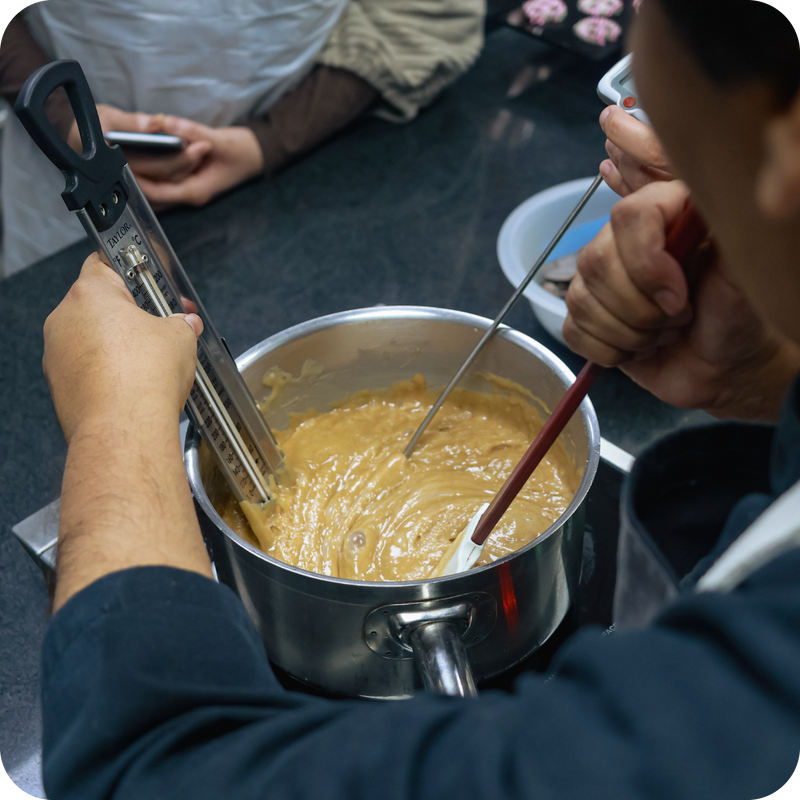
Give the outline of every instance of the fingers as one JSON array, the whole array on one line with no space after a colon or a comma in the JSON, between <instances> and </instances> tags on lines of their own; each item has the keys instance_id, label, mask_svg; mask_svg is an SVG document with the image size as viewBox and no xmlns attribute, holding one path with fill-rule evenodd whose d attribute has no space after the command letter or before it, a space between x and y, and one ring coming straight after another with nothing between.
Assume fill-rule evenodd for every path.
<instances>
[{"instance_id":1,"label":"fingers","mask_svg":"<svg viewBox=\"0 0 800 800\"><path fill-rule=\"evenodd\" d=\"M210 141L213 137L213 129L207 126L188 119L172 115L164 115L162 118L162 129L164 133L180 136L189 142L202 141L200 140Z\"/></svg>"},{"instance_id":2,"label":"fingers","mask_svg":"<svg viewBox=\"0 0 800 800\"><path fill-rule=\"evenodd\" d=\"M634 191L627 183L614 162L609 158L600 163L600 172L607 185L615 192L623 198Z\"/></svg>"},{"instance_id":3,"label":"fingers","mask_svg":"<svg viewBox=\"0 0 800 800\"><path fill-rule=\"evenodd\" d=\"M665 251L667 234L683 212L689 196L688 188L682 182L674 181L669 183L656 183L648 185L637 193L617 203L612 212L612 225L619 254L633 283L641 293L650 298L668 315L675 315L682 311L688 302L688 285L681 265Z\"/></svg>"},{"instance_id":4,"label":"fingers","mask_svg":"<svg viewBox=\"0 0 800 800\"><path fill-rule=\"evenodd\" d=\"M625 195L637 190L651 182L672 180L673 176L668 172L655 167L644 164L618 147L609 140L606 144L606 150L617 171L628 190Z\"/></svg>"},{"instance_id":5,"label":"fingers","mask_svg":"<svg viewBox=\"0 0 800 800\"><path fill-rule=\"evenodd\" d=\"M207 172L202 168L214 149L214 130L194 121L166 114L162 119L162 132L181 137L190 143L181 153L169 157L175 161L158 163L153 157L148 164L138 162L134 170L138 181L149 202L160 209L181 204L197 206L205 205L216 193L209 184Z\"/></svg>"},{"instance_id":6,"label":"fingers","mask_svg":"<svg viewBox=\"0 0 800 800\"><path fill-rule=\"evenodd\" d=\"M137 178L145 177L155 181L165 181L178 182L189 176L199 165L213 147L207 136L209 129L197 123L161 113L152 115L139 112L126 112L111 106L99 105L98 110L103 130L119 130L143 133L158 133L163 132L178 135L190 142L180 153L156 154L135 151L130 148L125 149L129 164Z\"/></svg>"},{"instance_id":7,"label":"fingers","mask_svg":"<svg viewBox=\"0 0 800 800\"><path fill-rule=\"evenodd\" d=\"M99 253L95 252L86 259L83 265L78 279L71 289L67 296L68 297L84 290L104 293L108 299L108 303L120 301L135 305L134 300L120 275L105 262L104 256Z\"/></svg>"},{"instance_id":8,"label":"fingers","mask_svg":"<svg viewBox=\"0 0 800 800\"><path fill-rule=\"evenodd\" d=\"M112 106L99 104L97 108L103 131L117 130L141 133L160 133L163 115L159 114L152 115L141 112L126 112Z\"/></svg>"},{"instance_id":9,"label":"fingers","mask_svg":"<svg viewBox=\"0 0 800 800\"><path fill-rule=\"evenodd\" d=\"M143 177L139 179L140 186L150 203L161 208L182 204L196 206L202 206L211 200L214 195L214 191L208 182L208 175L195 173L184 180L177 182L161 182L153 181Z\"/></svg>"},{"instance_id":10,"label":"fingers","mask_svg":"<svg viewBox=\"0 0 800 800\"><path fill-rule=\"evenodd\" d=\"M607 136L606 150L610 158L601 164L600 171L607 184L616 192L624 197L652 182L672 180L674 176L670 165L659 140L651 128L615 106L605 108L600 117L600 124Z\"/></svg>"},{"instance_id":11,"label":"fingers","mask_svg":"<svg viewBox=\"0 0 800 800\"><path fill-rule=\"evenodd\" d=\"M643 165L671 172L671 167L661 144L652 128L616 106L608 106L600 116L600 124L609 141L617 148Z\"/></svg>"},{"instance_id":12,"label":"fingers","mask_svg":"<svg viewBox=\"0 0 800 800\"><path fill-rule=\"evenodd\" d=\"M194 170L181 181L156 181L145 175L141 175L140 184L150 203L162 207L179 204L199 206L206 204L216 196L243 182L259 175L263 169L263 153L256 137L249 128L235 126L226 128L214 129L178 117L165 117L164 129L191 141L193 137L202 137L197 141L207 141L211 147Z\"/></svg>"},{"instance_id":13,"label":"fingers","mask_svg":"<svg viewBox=\"0 0 800 800\"><path fill-rule=\"evenodd\" d=\"M145 409L168 420L176 419L194 380L197 352L197 340L204 327L198 314L192 313L161 319L139 310L120 276L94 254L87 259L76 282L45 323L43 367L60 421L68 442L81 425L120 414L131 418Z\"/></svg>"},{"instance_id":14,"label":"fingers","mask_svg":"<svg viewBox=\"0 0 800 800\"><path fill-rule=\"evenodd\" d=\"M75 287L79 289L90 284L92 293L103 292L113 292L120 300L130 305L136 305L134 300L120 275L106 264L99 253L93 253L87 258L82 267L80 275ZM177 319L183 319L193 331L196 340L202 332L204 327L202 320L197 314L197 307L193 301L182 297L182 303L189 313L172 315Z\"/></svg>"},{"instance_id":15,"label":"fingers","mask_svg":"<svg viewBox=\"0 0 800 800\"><path fill-rule=\"evenodd\" d=\"M135 301L131 295L123 280L116 271L107 266L101 258L100 253L92 253L84 263L76 287L92 284L91 291L95 293L100 291L113 292L123 301L129 305L135 305ZM172 315L177 319L183 319L193 331L195 340L200 336L204 327L202 320L196 313L197 309L196 304L187 298L181 298L189 313Z\"/></svg>"},{"instance_id":16,"label":"fingers","mask_svg":"<svg viewBox=\"0 0 800 800\"><path fill-rule=\"evenodd\" d=\"M200 141L191 143L178 153L170 154L153 154L128 152L128 162L137 178L144 177L154 181L180 182L196 170L204 158L212 149L211 143L207 141Z\"/></svg>"},{"instance_id":17,"label":"fingers","mask_svg":"<svg viewBox=\"0 0 800 800\"><path fill-rule=\"evenodd\" d=\"M572 281L567 299L569 313L563 329L564 338L570 346L582 355L606 367L617 366L634 358L636 354L650 350L655 347L659 332L635 327L612 313L592 294L579 274Z\"/></svg>"},{"instance_id":18,"label":"fingers","mask_svg":"<svg viewBox=\"0 0 800 800\"><path fill-rule=\"evenodd\" d=\"M183 307L187 313L192 314L196 314L198 310L196 303L185 296L181 295L181 302Z\"/></svg>"},{"instance_id":19,"label":"fingers","mask_svg":"<svg viewBox=\"0 0 800 800\"><path fill-rule=\"evenodd\" d=\"M652 300L638 290L619 258L609 258L608 248L604 248L598 243L586 249L579 259L579 272L571 283L566 300L569 312L563 331L567 344L582 355L607 367L620 365L651 354L656 348L676 341L680 334L680 328L691 320L691 311L687 309L676 316L666 315Z\"/></svg>"},{"instance_id":20,"label":"fingers","mask_svg":"<svg viewBox=\"0 0 800 800\"><path fill-rule=\"evenodd\" d=\"M614 208L611 221L581 253L578 259L578 273L571 283L566 300L569 313L563 331L567 344L578 353L605 366L615 366L651 354L654 349L675 342L692 318L687 283L680 264L664 251L666 233L684 208L688 193L683 183L654 184L619 202Z\"/></svg>"}]
</instances>

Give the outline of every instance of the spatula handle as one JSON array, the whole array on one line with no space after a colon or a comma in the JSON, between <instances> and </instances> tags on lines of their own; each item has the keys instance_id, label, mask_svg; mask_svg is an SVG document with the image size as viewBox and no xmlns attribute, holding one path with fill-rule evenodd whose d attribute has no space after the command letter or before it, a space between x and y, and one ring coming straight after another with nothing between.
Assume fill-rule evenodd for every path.
<instances>
[{"instance_id":1,"label":"spatula handle","mask_svg":"<svg viewBox=\"0 0 800 800\"><path fill-rule=\"evenodd\" d=\"M605 369L601 366L592 362L587 362L544 425L525 454L516 466L481 518L471 540L478 545L483 543L547 452L558 437L596 380Z\"/></svg>"},{"instance_id":2,"label":"spatula handle","mask_svg":"<svg viewBox=\"0 0 800 800\"><path fill-rule=\"evenodd\" d=\"M477 545L482 545L509 506L565 427L594 383L604 370L602 366L588 361L561 400L503 486L495 496L488 508L481 518L472 536L472 541ZM664 249L683 265L686 259L694 253L707 236L707 227L689 199L682 213L668 234Z\"/></svg>"}]
</instances>

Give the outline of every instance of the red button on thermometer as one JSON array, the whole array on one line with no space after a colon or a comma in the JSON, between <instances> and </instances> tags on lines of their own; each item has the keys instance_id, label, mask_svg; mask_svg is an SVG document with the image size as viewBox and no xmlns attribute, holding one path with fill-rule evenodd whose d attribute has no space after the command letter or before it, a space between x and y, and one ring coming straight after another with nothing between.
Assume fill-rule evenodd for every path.
<instances>
[{"instance_id":1,"label":"red button on thermometer","mask_svg":"<svg viewBox=\"0 0 800 800\"><path fill-rule=\"evenodd\" d=\"M599 83L597 89L598 94L602 100L608 104L613 104L622 108L628 113L645 123L649 125L649 119L641 107L637 96L632 74L632 54L629 54L612 67L603 77Z\"/></svg>"}]
</instances>

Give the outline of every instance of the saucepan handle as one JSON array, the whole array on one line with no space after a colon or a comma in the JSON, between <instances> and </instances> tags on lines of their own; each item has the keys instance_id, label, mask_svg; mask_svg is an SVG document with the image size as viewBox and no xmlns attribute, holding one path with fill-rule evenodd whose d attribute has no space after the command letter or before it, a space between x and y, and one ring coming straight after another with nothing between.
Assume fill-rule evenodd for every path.
<instances>
[{"instance_id":1,"label":"saucepan handle","mask_svg":"<svg viewBox=\"0 0 800 800\"><path fill-rule=\"evenodd\" d=\"M488 636L494 628L497 616L496 599L487 593L478 591L458 596L382 606L372 610L365 619L364 632L366 645L381 657L393 660L413 660L426 691L456 696L477 697L476 683L467 653L467 646L474 646Z\"/></svg>"},{"instance_id":2,"label":"saucepan handle","mask_svg":"<svg viewBox=\"0 0 800 800\"><path fill-rule=\"evenodd\" d=\"M412 631L409 637L413 649L414 659L426 690L432 692L454 696L477 697L477 688L459 627L451 622L430 622L419 626Z\"/></svg>"}]
</instances>

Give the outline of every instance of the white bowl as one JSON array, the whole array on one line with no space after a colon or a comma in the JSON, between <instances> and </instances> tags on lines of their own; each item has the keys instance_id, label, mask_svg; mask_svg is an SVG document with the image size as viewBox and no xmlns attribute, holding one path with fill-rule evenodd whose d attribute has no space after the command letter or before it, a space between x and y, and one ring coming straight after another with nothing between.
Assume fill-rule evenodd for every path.
<instances>
[{"instance_id":1,"label":"white bowl","mask_svg":"<svg viewBox=\"0 0 800 800\"><path fill-rule=\"evenodd\" d=\"M592 183L593 177L572 181L549 188L527 199L512 212L500 228L497 244L497 256L504 274L514 287L519 286L536 260ZM563 343L562 327L567 314L566 304L563 300L551 294L541 287L542 269L523 294L529 301L538 320L551 335ZM574 227L607 215L619 197L605 184L601 184L573 224Z\"/></svg>"}]
</instances>

